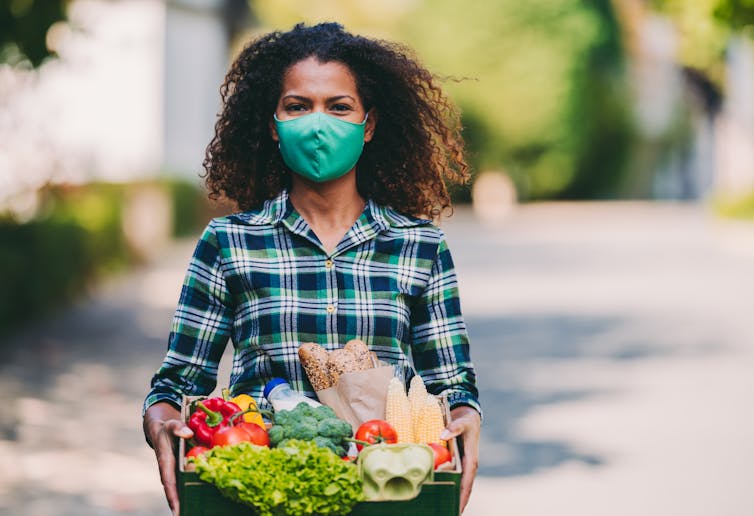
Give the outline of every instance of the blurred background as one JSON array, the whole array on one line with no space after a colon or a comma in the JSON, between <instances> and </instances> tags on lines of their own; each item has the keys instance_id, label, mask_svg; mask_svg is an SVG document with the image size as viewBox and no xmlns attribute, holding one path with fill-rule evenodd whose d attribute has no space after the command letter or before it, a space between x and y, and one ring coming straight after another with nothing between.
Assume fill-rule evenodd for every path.
<instances>
[{"instance_id":1,"label":"blurred background","mask_svg":"<svg viewBox=\"0 0 754 516\"><path fill-rule=\"evenodd\" d=\"M210 218L233 208L209 203L201 185L202 160L220 107L219 86L233 57L251 37L300 22L337 21L356 33L403 42L436 74L461 111L473 176L472 185L453 188L456 214L443 224L455 257L485 412L479 479L467 514L690 514L753 515L754 436L754 341L750 310L754 296L754 3L746 0L492 0L464 3L448 0L3 0L0 4L0 353L0 515L167 514L152 454L140 434L140 404L163 354L172 314L195 238Z\"/></svg>"}]
</instances>

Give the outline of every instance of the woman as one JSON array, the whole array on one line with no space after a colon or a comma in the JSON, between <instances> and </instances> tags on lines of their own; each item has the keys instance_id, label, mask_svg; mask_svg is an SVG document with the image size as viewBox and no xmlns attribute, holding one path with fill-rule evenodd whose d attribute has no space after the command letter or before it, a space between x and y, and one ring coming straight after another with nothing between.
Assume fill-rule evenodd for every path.
<instances>
[{"instance_id":1,"label":"woman","mask_svg":"<svg viewBox=\"0 0 754 516\"><path fill-rule=\"evenodd\" d=\"M477 467L480 410L453 266L443 233L430 222L451 206L443 177L463 182L468 174L458 130L458 117L431 76L401 46L347 34L340 25L329 23L268 34L250 43L235 61L221 89L224 107L204 163L211 197L233 199L242 212L213 220L202 235L188 269L170 336L168 352L145 401L144 426L147 439L155 450L167 499L175 513L178 508L174 469L174 437L191 437L191 432L178 418L181 395L206 395L215 387L218 362L230 337L235 351L230 383L232 395L246 391L263 403L261 392L270 377L286 377L296 390L315 396L297 360L297 347L310 340L331 350L356 337L364 341L386 362L411 363L432 393L447 395L453 419L442 437L463 436L462 508L467 502Z\"/></svg>"}]
</instances>

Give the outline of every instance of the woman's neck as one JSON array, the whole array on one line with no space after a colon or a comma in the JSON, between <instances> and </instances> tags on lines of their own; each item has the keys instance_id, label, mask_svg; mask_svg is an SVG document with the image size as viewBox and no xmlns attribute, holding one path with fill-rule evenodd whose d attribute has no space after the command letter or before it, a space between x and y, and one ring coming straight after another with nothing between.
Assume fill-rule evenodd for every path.
<instances>
[{"instance_id":1,"label":"woman's neck","mask_svg":"<svg viewBox=\"0 0 754 516\"><path fill-rule=\"evenodd\" d=\"M328 253L334 249L364 210L365 201L357 191L354 170L339 179L322 183L317 183L304 180L294 175L292 187L289 193L289 198L295 209L307 222L323 244Z\"/></svg>"}]
</instances>

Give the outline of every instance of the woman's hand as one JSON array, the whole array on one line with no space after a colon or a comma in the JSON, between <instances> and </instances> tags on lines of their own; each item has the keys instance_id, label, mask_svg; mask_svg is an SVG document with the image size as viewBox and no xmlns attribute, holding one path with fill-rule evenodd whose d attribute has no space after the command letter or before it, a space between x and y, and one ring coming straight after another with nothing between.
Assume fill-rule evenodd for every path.
<instances>
[{"instance_id":1,"label":"woman's hand","mask_svg":"<svg viewBox=\"0 0 754 516\"><path fill-rule=\"evenodd\" d=\"M180 411L170 404L165 402L158 402L148 408L144 416L143 424L144 432L148 442L154 449L158 464L161 480L169 506L175 516L179 515L179 501L176 480L176 438L192 438L193 432L180 420Z\"/></svg>"},{"instance_id":2,"label":"woman's hand","mask_svg":"<svg viewBox=\"0 0 754 516\"><path fill-rule=\"evenodd\" d=\"M451 422L441 435L441 439L446 440L458 436L462 436L463 452L461 486L460 508L462 513L468 502L478 467L478 453L481 421L480 414L473 408L469 406L460 406L451 410Z\"/></svg>"}]
</instances>

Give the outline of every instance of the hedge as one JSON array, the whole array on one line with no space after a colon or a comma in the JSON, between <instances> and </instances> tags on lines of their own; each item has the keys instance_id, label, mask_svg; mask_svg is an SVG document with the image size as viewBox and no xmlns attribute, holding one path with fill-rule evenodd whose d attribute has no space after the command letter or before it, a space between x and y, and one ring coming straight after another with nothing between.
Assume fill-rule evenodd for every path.
<instances>
[{"instance_id":1,"label":"hedge","mask_svg":"<svg viewBox=\"0 0 754 516\"><path fill-rule=\"evenodd\" d=\"M129 191L148 184L165 189L173 207L173 236L183 236L199 230L210 216L206 197L199 187L188 182L174 181L161 181L152 183L128 184L95 183L76 187L57 186L45 188L41 193L44 200L39 215L31 221L19 223L9 216L0 217L0 335L42 316L79 296L99 277L132 266L139 257L131 252L123 232L122 217L125 200Z\"/></svg>"}]
</instances>

